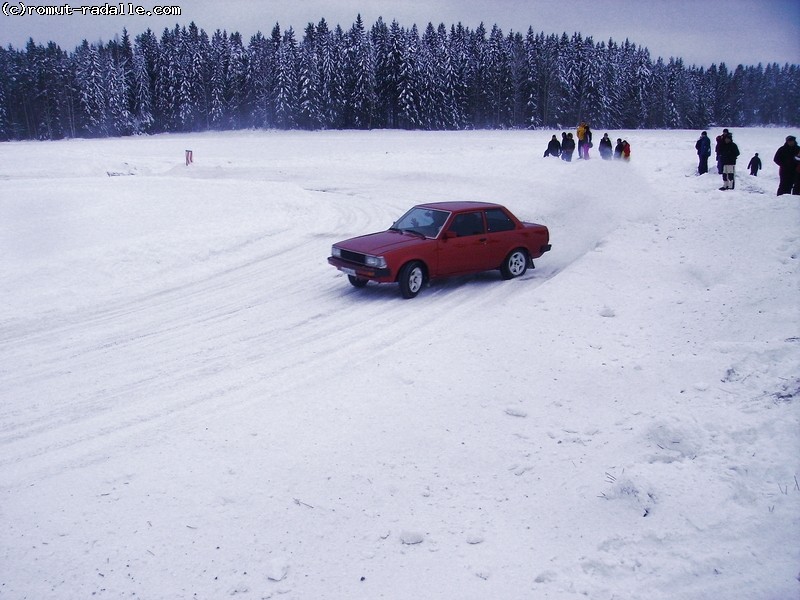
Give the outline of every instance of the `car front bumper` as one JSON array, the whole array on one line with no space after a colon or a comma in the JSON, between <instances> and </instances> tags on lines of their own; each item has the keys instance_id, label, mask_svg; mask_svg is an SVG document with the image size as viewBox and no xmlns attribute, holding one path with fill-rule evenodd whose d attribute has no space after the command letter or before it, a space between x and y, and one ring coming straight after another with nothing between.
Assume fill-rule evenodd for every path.
<instances>
[{"instance_id":1,"label":"car front bumper","mask_svg":"<svg viewBox=\"0 0 800 600\"><path fill-rule=\"evenodd\" d=\"M328 259L329 264L346 274L361 279L374 281L384 283L389 283L395 281L390 268L376 268L370 267L331 256Z\"/></svg>"}]
</instances>

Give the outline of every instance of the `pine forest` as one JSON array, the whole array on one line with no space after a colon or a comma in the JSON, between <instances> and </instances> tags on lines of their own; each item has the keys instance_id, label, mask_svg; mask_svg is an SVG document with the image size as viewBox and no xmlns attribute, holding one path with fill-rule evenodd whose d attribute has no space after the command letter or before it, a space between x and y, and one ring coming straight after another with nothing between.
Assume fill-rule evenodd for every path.
<instances>
[{"instance_id":1,"label":"pine forest","mask_svg":"<svg viewBox=\"0 0 800 600\"><path fill-rule=\"evenodd\" d=\"M369 29L359 16L348 30L325 23L309 24L301 35L276 24L268 37L256 32L246 44L240 34L217 30L210 36L194 24L165 29L159 37L149 29L132 39L127 30L108 43L83 43L70 53L51 42L44 46L30 40L24 49L0 48L0 140L34 140L252 128L299 129L360 129L383 128L435 130L521 128L568 129L585 120L596 129L658 129L800 125L800 67L791 64L686 66L680 58L652 59L647 48L629 42L601 41L575 34L504 33L498 27L469 29L461 24L406 28L380 19Z\"/></svg>"}]
</instances>

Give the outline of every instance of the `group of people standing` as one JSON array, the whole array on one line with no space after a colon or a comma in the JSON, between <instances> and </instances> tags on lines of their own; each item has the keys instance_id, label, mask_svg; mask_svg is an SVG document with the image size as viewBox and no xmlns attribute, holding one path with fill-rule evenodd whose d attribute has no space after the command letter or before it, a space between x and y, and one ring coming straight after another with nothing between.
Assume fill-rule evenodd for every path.
<instances>
[{"instance_id":1,"label":"group of people standing","mask_svg":"<svg viewBox=\"0 0 800 600\"><path fill-rule=\"evenodd\" d=\"M774 157L774 161L779 167L779 173L780 181L777 195L790 194L800 194L800 155L795 136L786 136L785 144L779 148ZM732 133L727 129L723 129L723 133L716 137L715 149L717 169L723 180L723 185L718 189L723 190L735 189L735 166L740 153L738 146L734 143ZM704 130L695 145L699 159L698 176L708 172L708 163L711 153L711 140ZM757 176L758 172L762 167L762 162L757 152L748 162L748 168L752 176Z\"/></svg>"},{"instance_id":2,"label":"group of people standing","mask_svg":"<svg viewBox=\"0 0 800 600\"><path fill-rule=\"evenodd\" d=\"M579 159L589 160L590 156L590 150L593 146L591 127L586 123L582 121L576 131L575 137L572 133L562 132L562 138L560 142L554 133L544 153L544 157L552 156L559 157L566 162L570 162L577 147ZM618 137L616 146L612 146L612 141L606 132L599 142L599 151L601 158L606 160L617 159L630 160L630 143ZM575 139L577 136L577 144Z\"/></svg>"}]
</instances>

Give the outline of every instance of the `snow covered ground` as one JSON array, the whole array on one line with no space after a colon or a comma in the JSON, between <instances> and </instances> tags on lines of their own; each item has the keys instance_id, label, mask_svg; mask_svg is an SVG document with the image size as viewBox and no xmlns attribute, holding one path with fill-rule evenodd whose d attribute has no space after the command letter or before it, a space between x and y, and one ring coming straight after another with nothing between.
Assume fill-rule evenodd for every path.
<instances>
[{"instance_id":1,"label":"snow covered ground","mask_svg":"<svg viewBox=\"0 0 800 600\"><path fill-rule=\"evenodd\" d=\"M417 599L783 599L800 597L800 270L800 204L797 196L776 197L777 171L770 158L788 132L774 128L733 131L742 153L736 189L722 193L717 173L694 177L696 131L609 132L632 142L631 163L542 159L551 132L246 132L0 145L0 599L178 598ZM332 241L382 229L416 202L457 199L501 201L523 219L549 225L553 247L523 278L505 282L496 272L435 282L413 300L403 300L394 284L355 289L326 261ZM758 151L766 167L756 179L743 166ZM184 166L185 149L193 149L194 165Z\"/></svg>"}]
</instances>

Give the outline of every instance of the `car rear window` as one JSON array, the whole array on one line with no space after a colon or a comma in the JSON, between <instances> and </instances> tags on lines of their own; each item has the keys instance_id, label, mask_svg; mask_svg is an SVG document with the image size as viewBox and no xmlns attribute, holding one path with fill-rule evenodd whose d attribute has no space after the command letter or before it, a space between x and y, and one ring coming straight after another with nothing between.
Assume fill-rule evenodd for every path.
<instances>
[{"instance_id":1,"label":"car rear window","mask_svg":"<svg viewBox=\"0 0 800 600\"><path fill-rule=\"evenodd\" d=\"M507 231L515 229L515 224L505 212L499 209L487 209L486 214L487 224L489 232Z\"/></svg>"}]
</instances>

